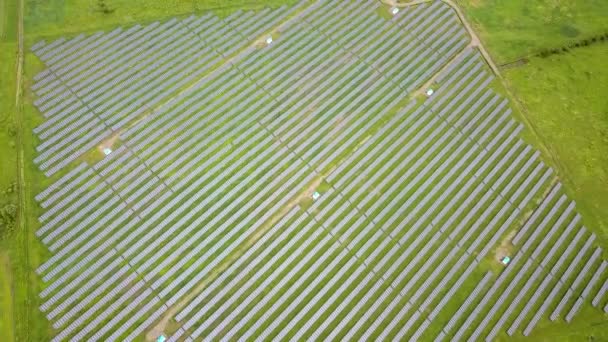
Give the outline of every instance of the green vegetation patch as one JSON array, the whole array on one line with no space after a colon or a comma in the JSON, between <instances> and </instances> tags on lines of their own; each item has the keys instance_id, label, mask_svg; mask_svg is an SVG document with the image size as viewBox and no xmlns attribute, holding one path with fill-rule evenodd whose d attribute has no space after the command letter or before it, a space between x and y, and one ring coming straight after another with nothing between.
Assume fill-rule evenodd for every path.
<instances>
[{"instance_id":1,"label":"green vegetation patch","mask_svg":"<svg viewBox=\"0 0 608 342\"><path fill-rule=\"evenodd\" d=\"M28 41L33 41L32 38L49 36L53 37L68 34L79 33L83 31L111 28L128 25L132 23L143 23L181 15L185 15L211 10L221 16L225 16L237 10L244 10L259 9L265 7L276 7L295 4L296 0L208 0L186 1L175 0L159 1L137 0L56 0L41 1L35 0L26 0L25 7L25 24Z\"/></svg>"},{"instance_id":2,"label":"green vegetation patch","mask_svg":"<svg viewBox=\"0 0 608 342\"><path fill-rule=\"evenodd\" d=\"M5 252L0 252L0 330L6 340L11 341L14 339L13 322L13 304L12 285L12 281L9 258Z\"/></svg>"},{"instance_id":3,"label":"green vegetation patch","mask_svg":"<svg viewBox=\"0 0 608 342\"><path fill-rule=\"evenodd\" d=\"M589 226L602 235L604 242L608 234L608 177L608 101L605 96L608 92L608 70L605 65L608 58L608 44L602 44L576 50L569 54L553 56L549 58L533 58L525 67L510 69L504 73L515 94L522 102L526 110L526 114L552 153L561 177L570 193L577 201L578 207Z\"/></svg>"},{"instance_id":4,"label":"green vegetation patch","mask_svg":"<svg viewBox=\"0 0 608 342\"><path fill-rule=\"evenodd\" d=\"M565 43L607 32L608 1L602 0L580 0L576 1L566 0L512 0L508 1L498 0L457 0L456 2L465 10L468 18L472 20L476 30L493 56L499 64L506 63L524 56L534 54L545 48L561 47Z\"/></svg>"}]
</instances>

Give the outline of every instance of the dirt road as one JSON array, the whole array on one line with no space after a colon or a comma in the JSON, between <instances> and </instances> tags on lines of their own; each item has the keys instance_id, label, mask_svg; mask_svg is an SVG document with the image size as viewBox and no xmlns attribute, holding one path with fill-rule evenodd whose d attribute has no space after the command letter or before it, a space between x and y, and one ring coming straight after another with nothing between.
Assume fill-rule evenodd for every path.
<instances>
[{"instance_id":1,"label":"dirt road","mask_svg":"<svg viewBox=\"0 0 608 342\"><path fill-rule=\"evenodd\" d=\"M18 18L17 22L18 28L18 43L16 77L15 112L14 115L17 128L17 132L16 136L18 152L18 161L17 165L18 171L18 195L19 199L18 222L19 235L21 238L17 240L23 250L25 258L29 263L29 236L26 211L27 209L25 171L25 162L23 136L24 131L23 118L23 104L22 100L23 96L22 92L23 82L24 60L24 0L19 0L17 11ZM29 340L28 336L30 319L29 317L30 309L22 310L26 316L22 318L24 320L20 324L23 328L19 330L24 334L19 337ZM28 302L32 293L29 284L29 279L30 274L28 269L24 274L20 274L19 277L24 277L23 283L28 285L21 290L25 292L25 297ZM17 307L25 303L14 303L13 307Z\"/></svg>"}]
</instances>

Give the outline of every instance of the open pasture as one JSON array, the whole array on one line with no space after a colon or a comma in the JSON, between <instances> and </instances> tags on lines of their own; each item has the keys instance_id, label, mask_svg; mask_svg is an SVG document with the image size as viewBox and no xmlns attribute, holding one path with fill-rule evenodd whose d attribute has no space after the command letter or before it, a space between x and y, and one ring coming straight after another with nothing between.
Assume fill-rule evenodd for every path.
<instances>
[{"instance_id":1,"label":"open pasture","mask_svg":"<svg viewBox=\"0 0 608 342\"><path fill-rule=\"evenodd\" d=\"M538 325L572 321L584 304L606 311L608 275L601 251L551 170L518 135L524 127L512 119L509 103L492 89L494 78L451 8L439 0L403 9L389 19L379 2L360 0L343 2L317 1L255 12L239 11L223 19L207 14L34 44L31 49L48 67L34 78L35 104L47 120L34 130L40 140L36 165L55 182L35 198L45 210L37 234L54 255L36 270L45 282L41 308L56 330L55 340L131 340L164 332L172 340L406 340L477 340L517 334L530 335ZM437 74L430 97L417 96L419 88ZM504 256L512 257L507 267L497 261Z\"/></svg>"}]
</instances>

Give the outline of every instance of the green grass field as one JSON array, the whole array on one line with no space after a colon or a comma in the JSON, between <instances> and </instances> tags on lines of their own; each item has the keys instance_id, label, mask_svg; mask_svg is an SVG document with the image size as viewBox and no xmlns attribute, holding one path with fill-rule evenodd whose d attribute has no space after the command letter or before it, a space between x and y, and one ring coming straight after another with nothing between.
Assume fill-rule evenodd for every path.
<instances>
[{"instance_id":1,"label":"green grass field","mask_svg":"<svg viewBox=\"0 0 608 342\"><path fill-rule=\"evenodd\" d=\"M111 13L105 14L100 11L97 0L51 0L47 1L25 0L25 17L26 37L30 42L43 37L52 37L69 35L93 30L108 29L138 23L145 23L166 18L178 16L185 16L205 11L211 10L221 16L227 15L237 10L259 9L266 6L275 7L287 4L294 4L297 0L209 0L187 1L178 0L158 1L134 0L104 0Z\"/></svg>"},{"instance_id":2,"label":"green grass field","mask_svg":"<svg viewBox=\"0 0 608 342\"><path fill-rule=\"evenodd\" d=\"M0 45L0 84L0 152L1 156L0 163L0 208L8 204L17 205L17 197L15 193L10 194L6 193L6 189L17 180L17 150L16 141L13 135L15 128L14 120L15 106L15 57L14 52L17 44L2 41ZM19 271L13 268L25 261L20 253L20 248L15 244L17 233L9 233L7 228L1 227L0 235L0 331L6 331L11 341L14 336L15 313L21 311L18 306L14 307L14 303L19 303L15 297L15 284L23 269L19 266ZM2 40L10 38L6 35Z\"/></svg>"},{"instance_id":3,"label":"green grass field","mask_svg":"<svg viewBox=\"0 0 608 342\"><path fill-rule=\"evenodd\" d=\"M505 76L515 94L524 104L527 116L531 120L557 160L557 168L572 197L576 199L589 227L596 230L603 237L605 245L608 235L608 187L604 186L608 183L608 142L608 103L604 95L608 92L608 43L575 50L569 54L554 56L545 59L535 58L526 66L505 71Z\"/></svg>"},{"instance_id":4,"label":"green grass field","mask_svg":"<svg viewBox=\"0 0 608 342\"><path fill-rule=\"evenodd\" d=\"M608 26L605 19L608 14L608 2L601 0L586 0L582 1L560 0L514 0L510 1L494 0L457 0L458 3L472 21L476 30L486 46L498 64L506 63L537 52L546 48L561 47L566 43L590 37L597 34L608 33Z\"/></svg>"},{"instance_id":5,"label":"green grass field","mask_svg":"<svg viewBox=\"0 0 608 342\"><path fill-rule=\"evenodd\" d=\"M1 310L0 323L0 329L8 341L14 341L13 310L13 292L12 285L13 287L12 272L8 253L3 249L0 253L0 306Z\"/></svg>"}]
</instances>

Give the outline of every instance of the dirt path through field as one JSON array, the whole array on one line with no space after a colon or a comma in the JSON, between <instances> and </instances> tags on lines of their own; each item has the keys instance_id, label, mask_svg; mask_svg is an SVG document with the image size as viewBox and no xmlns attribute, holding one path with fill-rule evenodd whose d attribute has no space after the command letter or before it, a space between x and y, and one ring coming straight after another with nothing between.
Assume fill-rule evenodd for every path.
<instances>
[{"instance_id":1,"label":"dirt path through field","mask_svg":"<svg viewBox=\"0 0 608 342\"><path fill-rule=\"evenodd\" d=\"M500 78L502 78L499 70L497 66L494 62L470 24L458 6L451 0L441 0L443 1L455 10L460 20L463 24L467 30L471 38L470 46L477 47L495 75Z\"/></svg>"},{"instance_id":2,"label":"dirt path through field","mask_svg":"<svg viewBox=\"0 0 608 342\"><path fill-rule=\"evenodd\" d=\"M24 16L24 0L19 0L17 9L18 43L16 77L15 111L14 115L17 128L16 136L18 152L17 158L18 178L18 198L19 200L17 234L21 237L16 240L21 244L26 262L28 263L25 267L29 266L29 225L26 220L27 216L26 214L27 206L26 196L25 163L23 136L24 133L22 92L24 63ZM28 335L30 320L30 308L23 310L24 316L20 316L20 331L24 334L20 336L29 341ZM29 269L25 268L25 274L18 275L25 278L23 283L27 285L22 290L25 294L25 298L28 302L32 293L29 284ZM16 308L17 303L13 297L13 308ZM19 334L15 331L16 337ZM18 304L23 306L23 303Z\"/></svg>"}]
</instances>

